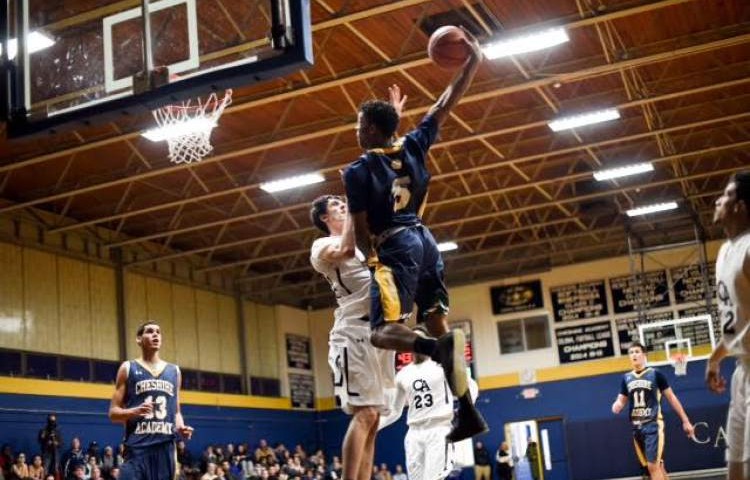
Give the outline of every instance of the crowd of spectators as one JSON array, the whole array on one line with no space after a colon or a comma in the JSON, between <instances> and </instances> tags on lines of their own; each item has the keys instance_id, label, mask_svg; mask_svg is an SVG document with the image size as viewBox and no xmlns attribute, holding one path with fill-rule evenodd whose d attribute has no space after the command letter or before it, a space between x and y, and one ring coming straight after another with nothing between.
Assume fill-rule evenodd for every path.
<instances>
[{"instance_id":1,"label":"crowd of spectators","mask_svg":"<svg viewBox=\"0 0 750 480\"><path fill-rule=\"evenodd\" d=\"M309 454L300 444L290 450L280 443L273 447L262 438L254 449L247 443L220 445L210 445L197 457L190 452L183 441L176 443L179 480L340 480L342 469L340 458L336 456L328 458L321 449ZM96 441L91 441L86 449L78 436L72 439L67 450L62 451L62 438L57 428L53 415L46 426L39 434L40 453L30 458L26 452L13 452L11 445L4 445L0 454L0 480L118 480L120 467L124 461L124 445L120 444L116 449L108 445L101 449ZM385 463L373 468L372 480L405 480L401 466L397 466L393 476Z\"/></svg>"}]
</instances>

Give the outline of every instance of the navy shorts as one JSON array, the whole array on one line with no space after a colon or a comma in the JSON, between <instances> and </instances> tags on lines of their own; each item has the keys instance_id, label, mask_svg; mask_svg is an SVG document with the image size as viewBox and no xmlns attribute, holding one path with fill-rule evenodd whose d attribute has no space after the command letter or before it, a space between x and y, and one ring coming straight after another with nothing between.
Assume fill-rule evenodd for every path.
<instances>
[{"instance_id":1,"label":"navy shorts","mask_svg":"<svg viewBox=\"0 0 750 480\"><path fill-rule=\"evenodd\" d=\"M176 453L174 442L165 442L159 444L136 448L130 447L127 448L126 460L120 468L119 480L174 480L175 476Z\"/></svg>"},{"instance_id":2,"label":"navy shorts","mask_svg":"<svg viewBox=\"0 0 750 480\"><path fill-rule=\"evenodd\" d=\"M373 329L387 322L396 322L408 319L416 302L420 322L428 314L436 311L448 313L448 295L444 280L444 264L436 243L431 233L425 226L417 225L403 230L386 239L377 249L378 261L374 269L371 287L371 325Z\"/></svg>"},{"instance_id":3,"label":"navy shorts","mask_svg":"<svg viewBox=\"0 0 750 480\"><path fill-rule=\"evenodd\" d=\"M663 422L659 421L651 421L639 427L634 427L633 432L633 436L636 453L642 466L646 466L648 463L661 464L664 446L664 439Z\"/></svg>"}]
</instances>

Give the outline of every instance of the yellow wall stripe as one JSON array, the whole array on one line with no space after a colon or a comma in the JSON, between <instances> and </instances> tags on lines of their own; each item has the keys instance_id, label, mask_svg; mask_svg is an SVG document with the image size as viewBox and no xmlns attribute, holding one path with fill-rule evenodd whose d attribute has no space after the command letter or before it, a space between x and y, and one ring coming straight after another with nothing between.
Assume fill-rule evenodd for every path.
<instances>
[{"instance_id":1,"label":"yellow wall stripe","mask_svg":"<svg viewBox=\"0 0 750 480\"><path fill-rule=\"evenodd\" d=\"M7 377L0 376L0 393L57 396L64 397L98 399L107 400L111 398L114 386L110 385L34 379ZM182 391L181 396L181 402L185 405L194 405L283 410L291 410L290 398L285 397L281 398L211 393L190 391Z\"/></svg>"}]
</instances>

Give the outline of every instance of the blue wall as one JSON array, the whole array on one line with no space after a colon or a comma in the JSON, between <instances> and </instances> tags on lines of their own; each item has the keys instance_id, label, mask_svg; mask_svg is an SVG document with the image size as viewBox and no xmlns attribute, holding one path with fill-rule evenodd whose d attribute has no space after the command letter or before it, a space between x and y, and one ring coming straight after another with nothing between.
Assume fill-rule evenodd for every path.
<instances>
[{"instance_id":1,"label":"blue wall","mask_svg":"<svg viewBox=\"0 0 750 480\"><path fill-rule=\"evenodd\" d=\"M579 480L632 476L640 473L634 452L626 412L615 417L609 409L619 390L620 373L571 380L548 382L536 385L541 393L537 399L525 400L520 397L521 387L485 391L480 394L478 405L492 429L481 438L492 454L504 437L504 424L511 422L549 417L563 417L571 478ZM320 413L211 407L184 405L183 410L188 423L196 428L196 434L189 447L196 454L210 443L247 442L254 446L261 437L290 446L301 443L309 450L323 448L332 455L340 454L340 444L350 418L338 411ZM37 452L36 436L50 410L57 412L66 444L78 433L85 445L95 439L102 445L119 443L122 429L110 423L107 417L108 401L6 394L0 396L0 444L9 443L27 452ZM707 444L697 444L685 438L679 420L665 400L666 449L665 456L668 471L684 471L724 466L724 442L715 445L718 430L725 422L729 394L715 395L708 392L703 382L704 361L689 363L687 377L674 377L670 367L662 369L693 422L707 422L708 426L698 432L700 440L711 439ZM400 422L382 431L379 436L376 449L376 463L404 464L403 440L406 430L403 417ZM722 372L729 379L734 365L726 361Z\"/></svg>"}]
</instances>

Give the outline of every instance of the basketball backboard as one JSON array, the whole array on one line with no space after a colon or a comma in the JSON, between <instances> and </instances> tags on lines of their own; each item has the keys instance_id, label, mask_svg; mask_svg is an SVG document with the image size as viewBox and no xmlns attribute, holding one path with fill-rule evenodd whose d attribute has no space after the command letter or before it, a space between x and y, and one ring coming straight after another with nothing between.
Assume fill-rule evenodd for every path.
<instances>
[{"instance_id":1,"label":"basketball backboard","mask_svg":"<svg viewBox=\"0 0 750 480\"><path fill-rule=\"evenodd\" d=\"M235 88L287 74L313 64L309 0L259 0L251 2L202 0L73 0L54 2L39 0L14 0L0 3L0 41L6 46L2 91L9 93L2 104L10 136L19 136L88 123L102 115L123 116L150 111L159 106L192 97L207 95L213 91ZM142 73L155 70L163 74L158 77Z\"/></svg>"},{"instance_id":2,"label":"basketball backboard","mask_svg":"<svg viewBox=\"0 0 750 480\"><path fill-rule=\"evenodd\" d=\"M638 326L640 342L647 348L650 366L666 365L673 362L673 357L678 354L685 354L689 361L708 358L716 343L717 339L714 329L711 315L701 315L697 316L650 323L644 323Z\"/></svg>"}]
</instances>

